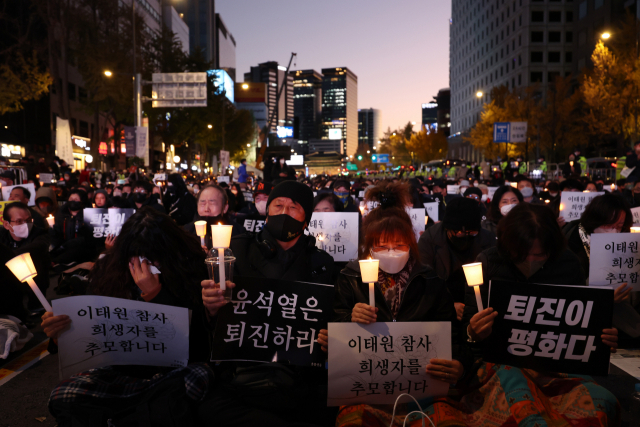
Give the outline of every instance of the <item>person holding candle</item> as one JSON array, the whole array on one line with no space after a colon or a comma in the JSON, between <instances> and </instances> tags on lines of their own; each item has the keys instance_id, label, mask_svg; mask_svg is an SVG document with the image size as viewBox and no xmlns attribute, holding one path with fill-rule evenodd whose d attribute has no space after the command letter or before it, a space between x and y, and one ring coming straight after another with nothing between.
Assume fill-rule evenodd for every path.
<instances>
[{"instance_id":1,"label":"person holding candle","mask_svg":"<svg viewBox=\"0 0 640 427\"><path fill-rule=\"evenodd\" d=\"M327 424L335 420L335 411L326 407L326 393L327 371L319 368L285 366L279 363L264 364L224 362L219 365L216 376L222 379L201 404L198 413L205 425L265 425L274 426L301 425L301 420L310 420L304 425ZM313 191L301 182L286 180L277 185L270 193L267 205L267 218L264 228L257 234L244 234L232 238L230 247L235 257L234 276L253 277L258 281L262 278L277 279L325 284L334 284L334 263L331 256L316 247L315 237L303 234L313 214ZM218 310L227 303L218 284L209 279L201 282L203 302L211 321L215 323ZM262 386L254 381L256 377L262 378ZM234 288L234 283L227 282L228 288ZM319 332L326 336L327 330L323 329Z\"/></svg>"},{"instance_id":2,"label":"person holding candle","mask_svg":"<svg viewBox=\"0 0 640 427\"><path fill-rule=\"evenodd\" d=\"M58 204L56 194L51 186L41 186L36 192L36 197L35 199L36 205L33 209L37 210L40 215L45 218L51 215L54 217L58 209Z\"/></svg>"},{"instance_id":3,"label":"person holding candle","mask_svg":"<svg viewBox=\"0 0 640 427\"><path fill-rule=\"evenodd\" d=\"M93 240L92 228L84 224L83 209L89 205L88 199L85 192L78 189L74 189L69 192L68 201L63 207L59 209L55 217L55 223L51 235L51 243L53 248L50 252L52 261L58 269L66 269L75 264L93 260L97 254Z\"/></svg>"},{"instance_id":4,"label":"person holding candle","mask_svg":"<svg viewBox=\"0 0 640 427\"><path fill-rule=\"evenodd\" d=\"M109 197L106 191L101 189L95 192L94 196L94 200L95 208L108 208L110 204Z\"/></svg>"},{"instance_id":5,"label":"person holding candle","mask_svg":"<svg viewBox=\"0 0 640 427\"><path fill-rule=\"evenodd\" d=\"M470 371L473 361L471 353L463 341L460 328L453 324L456 318L454 301L445 283L432 268L421 263L411 220L404 208L410 197L406 183L380 183L370 191L372 197L380 201L380 205L369 213L363 221L362 233L364 237L360 255L361 263L352 260L341 272L337 281L334 300L334 321L367 324L392 321L405 322L439 321L452 322L452 360L434 359L423 369L434 378L455 385L463 378L464 373ZM352 405L340 409L336 425L390 425L391 409L386 405ZM369 298L369 285L363 282L368 257L379 261L379 269L375 286L375 307L371 306ZM464 202L476 203L470 200L458 198ZM323 337L325 348L328 339ZM437 418L432 418L437 425ZM457 202L452 201L449 206Z\"/></svg>"},{"instance_id":6,"label":"person holding candle","mask_svg":"<svg viewBox=\"0 0 640 427\"><path fill-rule=\"evenodd\" d=\"M562 170L563 178L567 179L571 178L576 179L580 178L582 171L580 163L575 159L575 154L571 153L568 158L568 161L563 165Z\"/></svg>"},{"instance_id":7,"label":"person holding candle","mask_svg":"<svg viewBox=\"0 0 640 427\"><path fill-rule=\"evenodd\" d=\"M496 190L489 206L486 219L482 221L482 228L489 231L495 235L500 221L516 206L524 200L522 195L518 189L507 185L503 185Z\"/></svg>"}]
</instances>

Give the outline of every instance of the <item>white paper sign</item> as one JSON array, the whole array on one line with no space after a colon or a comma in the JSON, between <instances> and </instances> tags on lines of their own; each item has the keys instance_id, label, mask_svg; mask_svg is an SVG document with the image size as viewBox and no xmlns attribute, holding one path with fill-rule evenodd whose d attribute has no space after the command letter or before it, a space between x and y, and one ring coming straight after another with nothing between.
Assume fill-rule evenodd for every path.
<instances>
[{"instance_id":1,"label":"white paper sign","mask_svg":"<svg viewBox=\"0 0 640 427\"><path fill-rule=\"evenodd\" d=\"M229 176L226 176L225 175L217 177L217 180L218 184L223 182L229 184L230 182Z\"/></svg>"},{"instance_id":2,"label":"white paper sign","mask_svg":"<svg viewBox=\"0 0 640 427\"><path fill-rule=\"evenodd\" d=\"M637 208L631 208L631 211L633 219L633 224L640 224L640 207L635 207Z\"/></svg>"},{"instance_id":3,"label":"white paper sign","mask_svg":"<svg viewBox=\"0 0 640 427\"><path fill-rule=\"evenodd\" d=\"M418 241L420 237L421 233L425 231L425 209L417 209L413 208L407 211L411 219L413 229L416 236L416 241Z\"/></svg>"},{"instance_id":4,"label":"white paper sign","mask_svg":"<svg viewBox=\"0 0 640 427\"><path fill-rule=\"evenodd\" d=\"M460 186L461 185L447 185L447 194L449 194L453 195L458 194Z\"/></svg>"},{"instance_id":5,"label":"white paper sign","mask_svg":"<svg viewBox=\"0 0 640 427\"><path fill-rule=\"evenodd\" d=\"M167 174L165 173L156 173L154 176L154 181L166 181L167 179Z\"/></svg>"},{"instance_id":6,"label":"white paper sign","mask_svg":"<svg viewBox=\"0 0 640 427\"><path fill-rule=\"evenodd\" d=\"M626 282L635 291L640 291L640 254L639 250L640 234L634 233L593 233L590 238L590 253L589 286L608 286L617 287Z\"/></svg>"},{"instance_id":7,"label":"white paper sign","mask_svg":"<svg viewBox=\"0 0 640 427\"><path fill-rule=\"evenodd\" d=\"M328 384L328 406L335 406L359 404L392 404L401 393L408 393L418 399L434 396L445 396L450 388L447 383L431 378L425 371L426 366L432 358L451 360L451 322L378 322L368 325L353 323L329 323Z\"/></svg>"},{"instance_id":8,"label":"white paper sign","mask_svg":"<svg viewBox=\"0 0 640 427\"><path fill-rule=\"evenodd\" d=\"M365 192L363 191L359 191L358 196L358 198L363 199L364 199L365 195Z\"/></svg>"},{"instance_id":9,"label":"white paper sign","mask_svg":"<svg viewBox=\"0 0 640 427\"><path fill-rule=\"evenodd\" d=\"M35 185L32 183L27 183L25 184L2 187L2 198L4 201L8 201L12 190L17 187L21 187L24 188L30 192L30 198L27 206L35 206L35 200L36 194Z\"/></svg>"},{"instance_id":10,"label":"white paper sign","mask_svg":"<svg viewBox=\"0 0 640 427\"><path fill-rule=\"evenodd\" d=\"M495 193L498 189L500 187L487 187L488 189L488 199L492 200Z\"/></svg>"},{"instance_id":11,"label":"white paper sign","mask_svg":"<svg viewBox=\"0 0 640 427\"><path fill-rule=\"evenodd\" d=\"M426 215L430 218L435 222L439 222L439 201L435 201L437 202L424 203L424 206L426 210Z\"/></svg>"},{"instance_id":12,"label":"white paper sign","mask_svg":"<svg viewBox=\"0 0 640 427\"><path fill-rule=\"evenodd\" d=\"M136 141L136 156L144 159L145 165L149 165L148 156L149 158L148 141L148 128L143 126L138 126L135 131Z\"/></svg>"},{"instance_id":13,"label":"white paper sign","mask_svg":"<svg viewBox=\"0 0 640 427\"><path fill-rule=\"evenodd\" d=\"M55 177L54 174L50 173L39 173L38 176L38 178L41 184L52 184Z\"/></svg>"},{"instance_id":14,"label":"white paper sign","mask_svg":"<svg viewBox=\"0 0 640 427\"><path fill-rule=\"evenodd\" d=\"M187 366L189 355L189 324L188 309L184 308L116 298L97 296L76 296L54 300L52 304L55 315L67 315L71 320L69 329L63 332L58 340L61 377L65 378L85 370L113 365L136 365L182 367Z\"/></svg>"},{"instance_id":15,"label":"white paper sign","mask_svg":"<svg viewBox=\"0 0 640 427\"><path fill-rule=\"evenodd\" d=\"M56 153L60 159L65 161L72 168L74 164L73 146L72 143L70 126L68 120L56 117Z\"/></svg>"},{"instance_id":16,"label":"white paper sign","mask_svg":"<svg viewBox=\"0 0 640 427\"><path fill-rule=\"evenodd\" d=\"M577 192L564 192L561 194L560 213L560 217L564 218L568 222L580 219L582 214L593 198L604 194L604 192L591 192L587 193Z\"/></svg>"},{"instance_id":17,"label":"white paper sign","mask_svg":"<svg viewBox=\"0 0 640 427\"><path fill-rule=\"evenodd\" d=\"M358 258L359 226L359 214L356 212L314 212L308 227L309 232L305 231L306 234L310 234L316 237L316 241L322 241L322 249L326 251L337 262L346 262Z\"/></svg>"}]
</instances>

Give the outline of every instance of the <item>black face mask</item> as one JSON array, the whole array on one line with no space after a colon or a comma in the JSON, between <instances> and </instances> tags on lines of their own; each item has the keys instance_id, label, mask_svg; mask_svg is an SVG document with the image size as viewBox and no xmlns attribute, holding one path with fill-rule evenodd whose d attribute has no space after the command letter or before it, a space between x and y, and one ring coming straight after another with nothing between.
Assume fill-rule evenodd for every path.
<instances>
[{"instance_id":1,"label":"black face mask","mask_svg":"<svg viewBox=\"0 0 640 427\"><path fill-rule=\"evenodd\" d=\"M296 238L302 234L304 230L304 222L299 221L286 214L279 215L268 216L268 221L265 225L269 232L277 241L288 242Z\"/></svg>"},{"instance_id":2,"label":"black face mask","mask_svg":"<svg viewBox=\"0 0 640 427\"><path fill-rule=\"evenodd\" d=\"M166 193L170 195L174 195L176 194L176 190L174 186L168 186L166 192Z\"/></svg>"},{"instance_id":3,"label":"black face mask","mask_svg":"<svg viewBox=\"0 0 640 427\"><path fill-rule=\"evenodd\" d=\"M441 193L433 193L432 195L433 197L441 202L443 201L443 197Z\"/></svg>"},{"instance_id":4,"label":"black face mask","mask_svg":"<svg viewBox=\"0 0 640 427\"><path fill-rule=\"evenodd\" d=\"M459 237L453 236L455 237L448 237L449 241L455 251L462 252L468 250L472 246L473 242L473 237L469 236Z\"/></svg>"},{"instance_id":5,"label":"black face mask","mask_svg":"<svg viewBox=\"0 0 640 427\"><path fill-rule=\"evenodd\" d=\"M83 209L83 203L79 201L70 201L68 202L69 210L72 211L79 211Z\"/></svg>"},{"instance_id":6,"label":"black face mask","mask_svg":"<svg viewBox=\"0 0 640 427\"><path fill-rule=\"evenodd\" d=\"M143 203L146 201L147 197L148 196L144 193L135 193L134 195L135 199L134 199L136 203Z\"/></svg>"}]
</instances>

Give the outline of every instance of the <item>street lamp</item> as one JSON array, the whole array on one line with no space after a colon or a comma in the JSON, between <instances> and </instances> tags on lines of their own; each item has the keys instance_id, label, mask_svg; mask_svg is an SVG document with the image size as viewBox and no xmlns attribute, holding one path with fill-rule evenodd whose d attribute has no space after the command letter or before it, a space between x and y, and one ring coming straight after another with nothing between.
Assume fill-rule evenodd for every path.
<instances>
[{"instance_id":1,"label":"street lamp","mask_svg":"<svg viewBox=\"0 0 640 427\"><path fill-rule=\"evenodd\" d=\"M242 85L242 89L246 90L247 89L249 88L249 85L245 83L243 84Z\"/></svg>"},{"instance_id":2,"label":"street lamp","mask_svg":"<svg viewBox=\"0 0 640 427\"><path fill-rule=\"evenodd\" d=\"M476 94L477 99L478 98L482 98L484 94L483 93L482 91L478 91Z\"/></svg>"},{"instance_id":3,"label":"street lamp","mask_svg":"<svg viewBox=\"0 0 640 427\"><path fill-rule=\"evenodd\" d=\"M109 70L105 70L104 73L105 76L110 77L111 77L113 73Z\"/></svg>"},{"instance_id":4,"label":"street lamp","mask_svg":"<svg viewBox=\"0 0 640 427\"><path fill-rule=\"evenodd\" d=\"M213 126L210 124L208 124L208 128L211 129L212 129Z\"/></svg>"},{"instance_id":5,"label":"street lamp","mask_svg":"<svg viewBox=\"0 0 640 427\"><path fill-rule=\"evenodd\" d=\"M603 34L602 32L601 38L605 40L609 39L611 36L612 35L608 32L604 32Z\"/></svg>"}]
</instances>

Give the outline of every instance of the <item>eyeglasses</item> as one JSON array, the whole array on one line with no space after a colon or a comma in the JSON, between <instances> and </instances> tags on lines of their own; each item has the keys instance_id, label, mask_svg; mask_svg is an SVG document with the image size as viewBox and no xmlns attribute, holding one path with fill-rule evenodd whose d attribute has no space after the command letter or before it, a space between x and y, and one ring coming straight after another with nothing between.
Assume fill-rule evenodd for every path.
<instances>
[{"instance_id":1,"label":"eyeglasses","mask_svg":"<svg viewBox=\"0 0 640 427\"><path fill-rule=\"evenodd\" d=\"M475 231L473 230L469 231L461 230L447 230L447 233L451 236L459 237L463 237L467 236L476 237L479 233L479 231Z\"/></svg>"},{"instance_id":2,"label":"eyeglasses","mask_svg":"<svg viewBox=\"0 0 640 427\"><path fill-rule=\"evenodd\" d=\"M381 246L375 247L372 248L372 252L376 253L380 253L389 252L393 250L401 252L408 252L411 248L407 245L398 245L394 247Z\"/></svg>"},{"instance_id":3,"label":"eyeglasses","mask_svg":"<svg viewBox=\"0 0 640 427\"><path fill-rule=\"evenodd\" d=\"M22 225L26 223L31 223L33 222L33 218L29 218L25 220L20 219L16 221L8 221L12 224L18 225Z\"/></svg>"}]
</instances>

